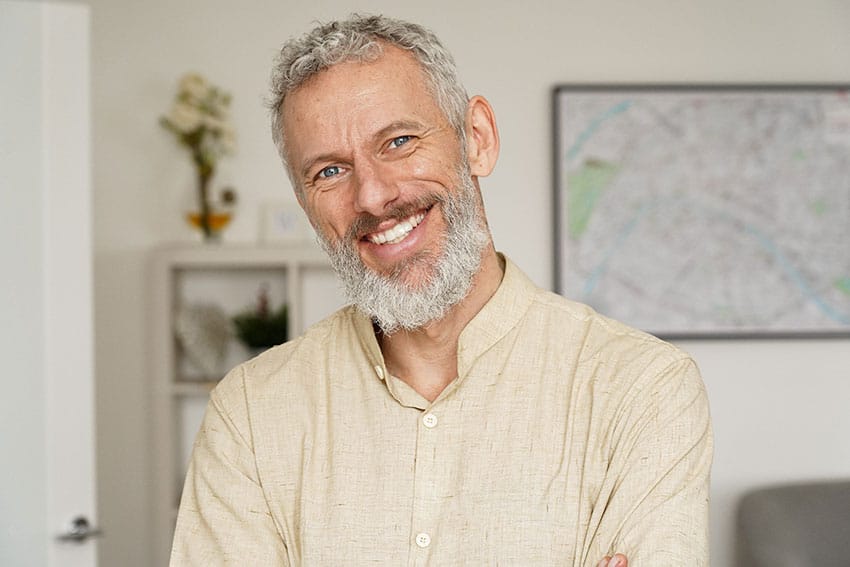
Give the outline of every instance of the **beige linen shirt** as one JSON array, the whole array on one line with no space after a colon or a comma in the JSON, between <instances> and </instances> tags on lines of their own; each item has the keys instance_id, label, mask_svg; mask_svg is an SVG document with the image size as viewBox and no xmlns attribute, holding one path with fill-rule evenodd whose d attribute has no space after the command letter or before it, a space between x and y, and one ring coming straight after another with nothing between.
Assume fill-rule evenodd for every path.
<instances>
[{"instance_id":1,"label":"beige linen shirt","mask_svg":"<svg viewBox=\"0 0 850 567\"><path fill-rule=\"evenodd\" d=\"M537 288L508 260L501 288L461 333L458 351L458 377L431 404L399 379L388 375L370 320L349 306L308 330L306 334L234 369L214 390L194 450L182 498L171 561L171 566L340 566L347 565L594 566L605 554L626 553L631 567L707 566L707 501L712 439L706 394L693 360L672 346L599 315L587 307Z\"/></svg>"}]
</instances>

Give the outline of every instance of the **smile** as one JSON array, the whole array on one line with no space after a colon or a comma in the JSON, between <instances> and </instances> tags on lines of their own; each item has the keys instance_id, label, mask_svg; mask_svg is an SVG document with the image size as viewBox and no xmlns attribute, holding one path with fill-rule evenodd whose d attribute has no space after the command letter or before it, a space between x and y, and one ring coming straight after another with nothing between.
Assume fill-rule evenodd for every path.
<instances>
[{"instance_id":1,"label":"smile","mask_svg":"<svg viewBox=\"0 0 850 567\"><path fill-rule=\"evenodd\" d=\"M405 239L412 230L422 222L426 215L426 212L421 212L410 216L387 230L377 233L370 234L366 238L371 242L375 244L395 244L400 242Z\"/></svg>"}]
</instances>

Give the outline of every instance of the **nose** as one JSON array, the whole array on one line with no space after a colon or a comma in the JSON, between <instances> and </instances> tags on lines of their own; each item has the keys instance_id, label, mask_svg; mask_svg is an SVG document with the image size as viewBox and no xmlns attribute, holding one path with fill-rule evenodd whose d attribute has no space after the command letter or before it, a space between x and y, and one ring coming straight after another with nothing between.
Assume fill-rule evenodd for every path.
<instances>
[{"instance_id":1,"label":"nose","mask_svg":"<svg viewBox=\"0 0 850 567\"><path fill-rule=\"evenodd\" d=\"M388 206L399 197L399 190L388 168L381 168L379 164L371 162L361 162L355 167L354 176L356 185L355 208L358 213L368 213L379 218L385 212Z\"/></svg>"}]
</instances>

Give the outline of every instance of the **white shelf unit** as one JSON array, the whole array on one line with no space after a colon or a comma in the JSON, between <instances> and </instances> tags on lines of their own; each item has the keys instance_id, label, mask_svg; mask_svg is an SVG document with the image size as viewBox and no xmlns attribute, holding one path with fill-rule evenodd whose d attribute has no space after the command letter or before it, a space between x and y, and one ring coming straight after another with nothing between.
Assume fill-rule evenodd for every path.
<instances>
[{"instance_id":1,"label":"white shelf unit","mask_svg":"<svg viewBox=\"0 0 850 567\"><path fill-rule=\"evenodd\" d=\"M153 389L152 429L153 433L153 523L156 565L167 565L178 504L192 443L207 403L209 392L229 368L250 357L250 353L233 338L229 340L221 371L212 376L192 370L175 335L175 315L182 304L193 303L216 303L230 316L255 304L259 287L267 285L272 310L283 302L287 303L289 338L297 336L308 326L328 315L344 303L326 255L314 245L297 246L260 247L244 245L172 246L154 250L151 263L152 281L150 334Z\"/></svg>"}]
</instances>

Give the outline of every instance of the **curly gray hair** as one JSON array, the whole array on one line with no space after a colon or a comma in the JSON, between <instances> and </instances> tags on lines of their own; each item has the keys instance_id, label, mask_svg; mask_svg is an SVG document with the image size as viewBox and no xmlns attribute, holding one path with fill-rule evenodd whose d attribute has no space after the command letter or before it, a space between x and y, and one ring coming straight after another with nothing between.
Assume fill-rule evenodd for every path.
<instances>
[{"instance_id":1,"label":"curly gray hair","mask_svg":"<svg viewBox=\"0 0 850 567\"><path fill-rule=\"evenodd\" d=\"M467 93L458 78L453 58L433 33L416 24L381 16L370 16L354 14L349 19L322 24L300 37L289 40L282 48L277 58L272 72L270 102L272 136L281 158L291 177L293 173L287 162L282 120L282 106L286 97L313 76L334 65L348 61L375 61L382 52L382 43L390 44L411 53L420 65L437 103L456 132L460 140L464 140L464 121L468 98Z\"/></svg>"}]
</instances>

